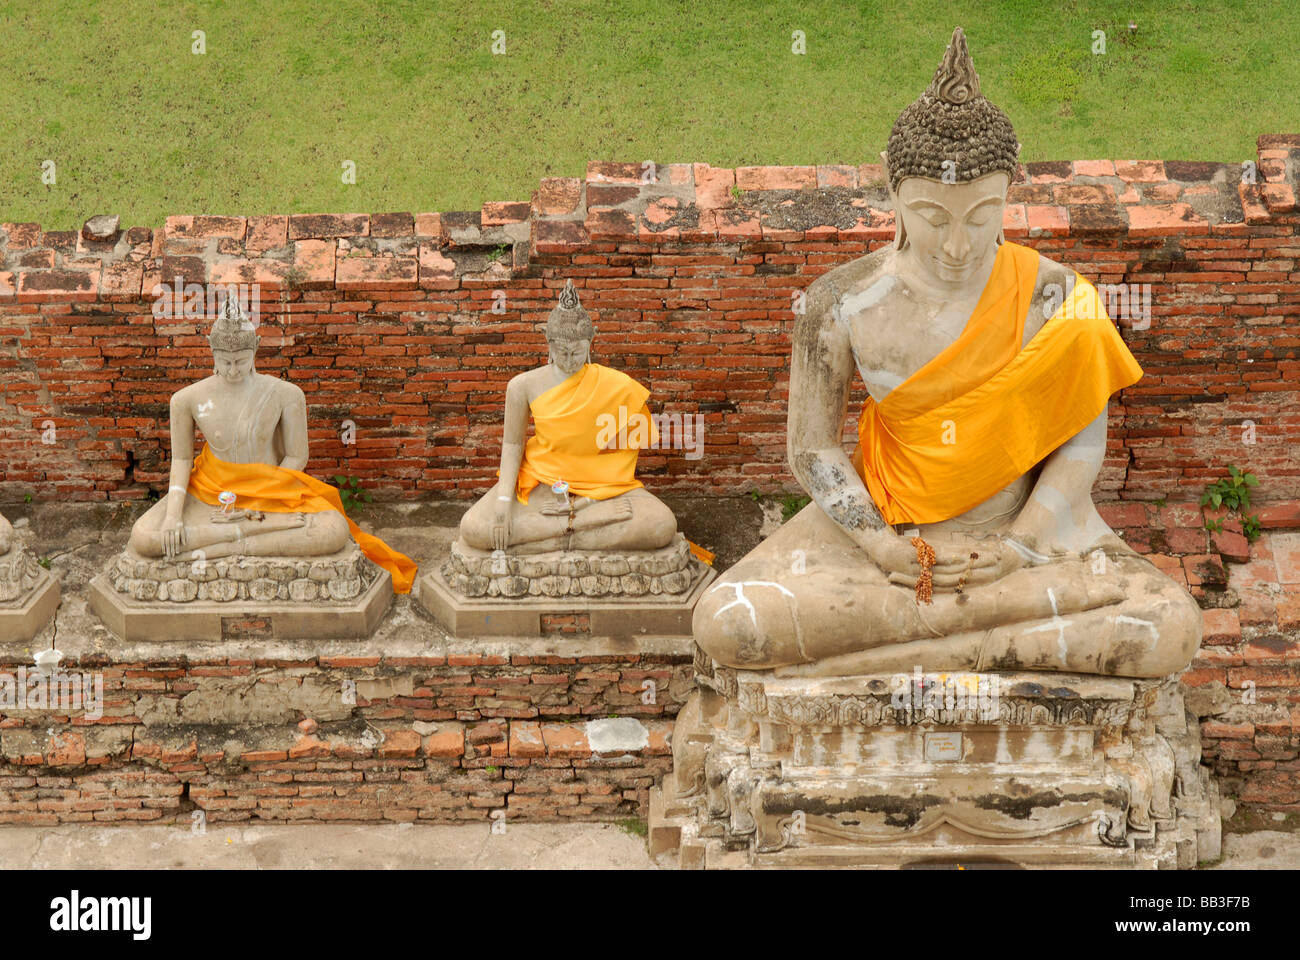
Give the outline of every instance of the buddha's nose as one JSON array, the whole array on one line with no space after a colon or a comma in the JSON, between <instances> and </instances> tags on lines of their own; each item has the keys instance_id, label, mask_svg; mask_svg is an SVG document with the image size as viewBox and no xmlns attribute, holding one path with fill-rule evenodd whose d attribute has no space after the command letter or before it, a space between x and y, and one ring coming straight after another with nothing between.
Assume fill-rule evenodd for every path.
<instances>
[{"instance_id":1,"label":"buddha's nose","mask_svg":"<svg viewBox=\"0 0 1300 960\"><path fill-rule=\"evenodd\" d=\"M950 230L943 246L944 252L950 261L957 263L963 262L969 254L971 247L965 230L954 223Z\"/></svg>"}]
</instances>

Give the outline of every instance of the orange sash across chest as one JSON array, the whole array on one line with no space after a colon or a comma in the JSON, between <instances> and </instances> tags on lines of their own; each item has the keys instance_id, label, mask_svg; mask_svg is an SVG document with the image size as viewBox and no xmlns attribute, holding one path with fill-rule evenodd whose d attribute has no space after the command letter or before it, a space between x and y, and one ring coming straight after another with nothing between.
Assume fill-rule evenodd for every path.
<instances>
[{"instance_id":1,"label":"orange sash across chest","mask_svg":"<svg viewBox=\"0 0 1300 960\"><path fill-rule=\"evenodd\" d=\"M260 463L234 464L221 460L211 453L209 444L204 444L193 465L187 492L205 503L220 506L218 495L225 490L236 494L235 507L252 511L303 513L335 510L344 515L354 540L365 555L392 575L394 593L409 594L417 571L416 564L406 556L394 550L378 538L364 532L346 515L337 489L302 472Z\"/></svg>"},{"instance_id":2,"label":"orange sash across chest","mask_svg":"<svg viewBox=\"0 0 1300 960\"><path fill-rule=\"evenodd\" d=\"M644 485L634 477L639 449L631 444L640 436L645 446L655 442L658 434L646 404L650 391L628 375L608 367L589 363L571 377L537 397L530 405L535 433L526 443L515 491L520 502L527 504L530 491L539 484L551 485L560 480L566 481L572 495L604 500Z\"/></svg>"},{"instance_id":3,"label":"orange sash across chest","mask_svg":"<svg viewBox=\"0 0 1300 960\"><path fill-rule=\"evenodd\" d=\"M1060 307L1022 350L1024 325L1036 282L1039 258L1036 250L1005 242L999 248L992 274L961 336L877 403L868 397L858 423L859 442L852 461L887 523L932 523L958 516L1001 490L1089 424L1106 409L1111 394L1139 380L1143 373L1104 310L1094 286L1079 275Z\"/></svg>"}]
</instances>

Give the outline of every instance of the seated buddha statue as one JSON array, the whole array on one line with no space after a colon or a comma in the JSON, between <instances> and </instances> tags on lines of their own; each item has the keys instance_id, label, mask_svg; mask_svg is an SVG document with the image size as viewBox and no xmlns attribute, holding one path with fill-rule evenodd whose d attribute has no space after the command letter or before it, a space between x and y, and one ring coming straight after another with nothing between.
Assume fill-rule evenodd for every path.
<instances>
[{"instance_id":1,"label":"seated buddha statue","mask_svg":"<svg viewBox=\"0 0 1300 960\"><path fill-rule=\"evenodd\" d=\"M341 551L354 538L364 554L392 573L395 592L409 592L415 571L414 562L358 528L345 514L337 489L302 473L308 461L307 409L303 390L290 383L255 371L254 364L260 338L235 297L227 298L208 338L214 363L214 374L174 393L170 405L171 466L169 492L134 523L129 544L139 556L194 561L233 557L322 557ZM195 426L206 441L195 457Z\"/></svg>"},{"instance_id":2,"label":"seated buddha statue","mask_svg":"<svg viewBox=\"0 0 1300 960\"><path fill-rule=\"evenodd\" d=\"M791 470L812 503L718 579L693 612L695 641L719 664L792 676L850 675L912 670L1032 670L1135 677L1162 677L1186 667L1199 644L1203 621L1192 596L1117 538L1095 510L1090 493L1106 452L1108 398L1143 375L1088 282L1070 269L1001 236L1004 206L1020 147L1008 117L983 95L960 28L927 90L898 116L883 156L897 223L895 244L833 269L813 282L793 332L787 450ZM855 370L869 394L858 422L858 446L851 457L840 442Z\"/></svg>"},{"instance_id":3,"label":"seated buddha statue","mask_svg":"<svg viewBox=\"0 0 1300 960\"><path fill-rule=\"evenodd\" d=\"M670 509L635 478L639 449L654 443L658 433L646 403L650 391L625 373L589 361L595 326L569 280L546 324L549 363L511 378L506 389L504 433L498 482L461 518L460 537L472 549L522 555L574 550L629 551L657 550L673 543L677 533L676 520ZM531 413L535 435L525 436Z\"/></svg>"}]
</instances>

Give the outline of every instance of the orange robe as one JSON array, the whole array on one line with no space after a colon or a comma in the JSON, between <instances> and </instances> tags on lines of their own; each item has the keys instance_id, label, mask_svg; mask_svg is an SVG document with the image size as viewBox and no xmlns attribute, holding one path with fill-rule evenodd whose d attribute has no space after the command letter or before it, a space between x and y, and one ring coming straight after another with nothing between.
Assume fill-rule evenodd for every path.
<instances>
[{"instance_id":1,"label":"orange robe","mask_svg":"<svg viewBox=\"0 0 1300 960\"><path fill-rule=\"evenodd\" d=\"M378 538L364 532L346 515L337 489L302 472L260 463L234 464L223 461L211 453L209 445L204 445L193 465L187 492L205 503L221 507L218 496L223 490L237 494L234 508L265 512L308 513L335 510L344 515L354 539L364 554L391 574L395 593L404 594L410 592L417 570L416 564L406 556L394 550Z\"/></svg>"},{"instance_id":2,"label":"orange robe","mask_svg":"<svg viewBox=\"0 0 1300 960\"><path fill-rule=\"evenodd\" d=\"M1076 284L1061 306L1022 349L1024 325L1036 282L1039 256L1034 249L1005 242L999 248L992 274L960 337L877 403L868 397L858 424L859 443L852 460L884 519L891 524L938 522L964 513L1020 477L1105 411L1111 394L1138 381L1143 372L1105 312L1094 286L1076 273Z\"/></svg>"},{"instance_id":3,"label":"orange robe","mask_svg":"<svg viewBox=\"0 0 1300 960\"><path fill-rule=\"evenodd\" d=\"M639 446L656 444L659 434L647 404L649 390L628 375L608 367L589 363L562 383L543 393L530 404L535 433L526 443L516 485L517 499L527 505L530 492L541 483L548 487L560 480L567 482L570 494L603 501L644 485L635 477ZM691 553L711 566L716 555L687 540Z\"/></svg>"},{"instance_id":4,"label":"orange robe","mask_svg":"<svg viewBox=\"0 0 1300 960\"><path fill-rule=\"evenodd\" d=\"M659 435L646 403L650 391L628 375L608 367L590 363L558 385L541 394L530 405L535 433L526 443L516 485L518 501L527 505L530 491L539 484L551 485L560 480L567 482L572 495L604 500L644 485L635 477L639 448L632 443L641 439L646 447L656 442Z\"/></svg>"}]
</instances>

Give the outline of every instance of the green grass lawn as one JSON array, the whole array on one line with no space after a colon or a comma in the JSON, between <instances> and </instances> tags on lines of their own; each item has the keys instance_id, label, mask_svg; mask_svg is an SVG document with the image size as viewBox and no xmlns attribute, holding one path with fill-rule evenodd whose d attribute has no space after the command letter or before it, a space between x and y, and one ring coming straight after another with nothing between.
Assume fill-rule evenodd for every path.
<instances>
[{"instance_id":1,"label":"green grass lawn","mask_svg":"<svg viewBox=\"0 0 1300 960\"><path fill-rule=\"evenodd\" d=\"M875 161L896 114L927 85L955 25L965 28L984 90L1015 122L1025 159L1140 158L1240 161L1254 158L1257 134L1300 131L1300 4L1290 0L1179 2L994 2L811 0L780 5L734 0L652 0L481 2L246 0L168 4L122 0L0 3L5 108L0 117L0 220L40 222L46 229L73 229L94 213L121 213L124 225L159 225L167 214L474 210L485 200L527 200L541 176L580 176L588 159L712 162L716 165L854 163ZM1091 54L1094 28L1107 33L1106 55ZM793 30L805 31L807 54L791 54ZM506 55L490 53L494 30L505 31ZM54 160L58 183L42 184L42 162ZM206 54L190 52L195 29L206 33ZM341 182L345 159L356 163L356 185Z\"/></svg>"}]
</instances>

